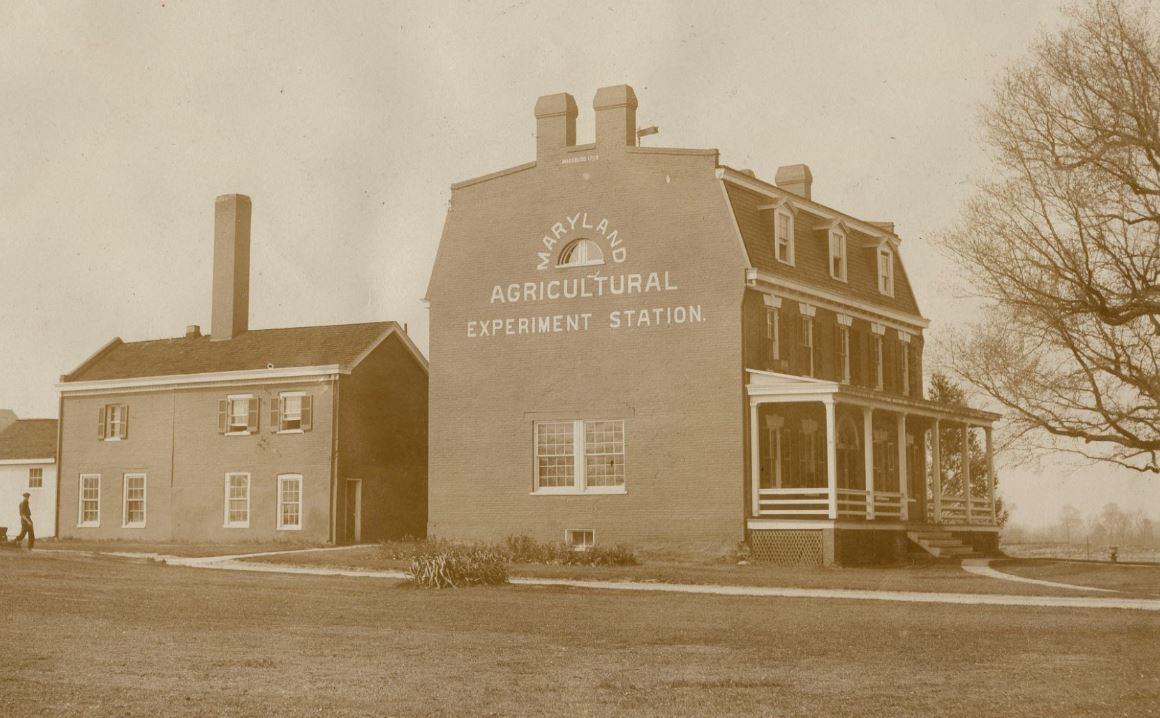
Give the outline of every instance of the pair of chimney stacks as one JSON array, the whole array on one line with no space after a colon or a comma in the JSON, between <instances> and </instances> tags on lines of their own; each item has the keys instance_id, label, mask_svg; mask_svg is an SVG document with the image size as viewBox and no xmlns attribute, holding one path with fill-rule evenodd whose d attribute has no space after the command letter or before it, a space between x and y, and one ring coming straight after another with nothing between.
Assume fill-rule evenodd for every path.
<instances>
[{"instance_id":1,"label":"pair of chimney stacks","mask_svg":"<svg viewBox=\"0 0 1160 718\"><path fill-rule=\"evenodd\" d=\"M594 98L596 146L597 150L629 147L637 145L636 111L639 104L633 89L626 84L600 88ZM551 160L563 156L568 148L576 146L576 122L578 111L575 99L568 92L541 96L535 104L535 115L537 122L537 160Z\"/></svg>"}]
</instances>

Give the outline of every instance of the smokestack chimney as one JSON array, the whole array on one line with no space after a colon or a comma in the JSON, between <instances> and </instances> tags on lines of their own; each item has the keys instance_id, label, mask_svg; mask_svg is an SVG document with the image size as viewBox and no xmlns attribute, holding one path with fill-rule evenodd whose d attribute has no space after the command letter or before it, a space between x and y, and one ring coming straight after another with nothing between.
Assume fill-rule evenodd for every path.
<instances>
[{"instance_id":1,"label":"smokestack chimney","mask_svg":"<svg viewBox=\"0 0 1160 718\"><path fill-rule=\"evenodd\" d=\"M596 144L598 148L606 148L632 146L636 146L637 134L636 119L637 99L632 88L626 84L600 88L596 93L593 104L596 116Z\"/></svg>"},{"instance_id":2,"label":"smokestack chimney","mask_svg":"<svg viewBox=\"0 0 1160 718\"><path fill-rule=\"evenodd\" d=\"M540 96L535 106L537 149L537 159L553 159L562 155L565 149L576 145L576 121L578 109L573 97L567 93Z\"/></svg>"},{"instance_id":3,"label":"smokestack chimney","mask_svg":"<svg viewBox=\"0 0 1160 718\"><path fill-rule=\"evenodd\" d=\"M808 166L804 164L796 164L794 165L782 166L777 169L775 177L775 184L780 188L809 200L812 200L812 175Z\"/></svg>"},{"instance_id":4,"label":"smokestack chimney","mask_svg":"<svg viewBox=\"0 0 1160 718\"><path fill-rule=\"evenodd\" d=\"M251 201L246 195L230 194L217 197L215 204L213 287L211 326L211 340L216 341L231 339L248 330L249 273Z\"/></svg>"}]
</instances>

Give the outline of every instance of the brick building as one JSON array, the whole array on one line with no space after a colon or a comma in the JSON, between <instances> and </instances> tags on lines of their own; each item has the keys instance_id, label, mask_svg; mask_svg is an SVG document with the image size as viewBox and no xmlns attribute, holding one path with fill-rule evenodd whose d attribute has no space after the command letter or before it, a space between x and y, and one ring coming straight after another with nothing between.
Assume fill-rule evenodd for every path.
<instances>
[{"instance_id":1,"label":"brick building","mask_svg":"<svg viewBox=\"0 0 1160 718\"><path fill-rule=\"evenodd\" d=\"M60 535L72 538L126 538L155 541L230 541L279 540L347 543L426 533L427 364L404 330L393 322L254 330L248 329L250 199L227 194L216 201L212 325L208 336L192 325L183 337L137 342L114 339L60 381Z\"/></svg>"},{"instance_id":2,"label":"brick building","mask_svg":"<svg viewBox=\"0 0 1160 718\"><path fill-rule=\"evenodd\" d=\"M448 537L493 539L520 533L547 540L717 551L747 538L761 556L783 561L813 563L872 561L906 549L905 536L945 554L994 545L993 490L987 476L968 477L961 496L942 491L948 475L972 430L984 432L989 457L991 413L939 406L923 399L922 352L925 326L905 273L893 224L861 220L813 201L811 172L804 164L779 168L773 183L720 164L717 151L638 146L635 93L627 85L602 88L595 95L595 143L576 145L577 105L569 94L548 95L536 101L536 161L455 184L428 291L431 317L430 534Z\"/></svg>"}]
</instances>

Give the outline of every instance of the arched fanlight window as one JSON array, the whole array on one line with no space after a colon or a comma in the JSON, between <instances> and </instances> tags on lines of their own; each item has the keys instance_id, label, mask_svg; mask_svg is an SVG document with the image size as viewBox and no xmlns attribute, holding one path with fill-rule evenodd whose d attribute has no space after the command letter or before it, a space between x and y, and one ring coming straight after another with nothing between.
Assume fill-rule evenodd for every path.
<instances>
[{"instance_id":1,"label":"arched fanlight window","mask_svg":"<svg viewBox=\"0 0 1160 718\"><path fill-rule=\"evenodd\" d=\"M580 238L571 242L564 247L559 256L557 267L569 267L599 265L604 263L603 253L599 246L592 240Z\"/></svg>"}]
</instances>

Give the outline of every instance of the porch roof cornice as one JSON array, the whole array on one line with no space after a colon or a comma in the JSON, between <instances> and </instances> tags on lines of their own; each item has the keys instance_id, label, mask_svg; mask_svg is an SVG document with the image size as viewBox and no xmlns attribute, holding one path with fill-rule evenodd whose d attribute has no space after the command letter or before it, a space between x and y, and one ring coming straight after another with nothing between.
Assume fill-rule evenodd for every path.
<instances>
[{"instance_id":1,"label":"porch roof cornice","mask_svg":"<svg viewBox=\"0 0 1160 718\"><path fill-rule=\"evenodd\" d=\"M748 379L746 389L750 404L783 403L814 401L841 403L953 422L988 427L1001 418L999 414L966 407L949 407L932 401L891 395L830 381L752 369L747 369Z\"/></svg>"}]
</instances>

